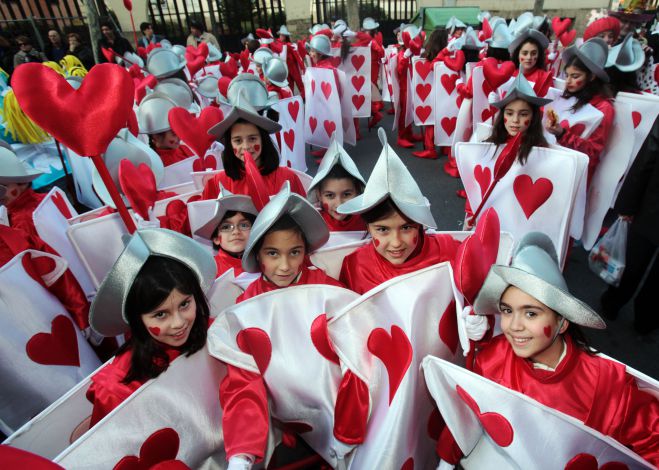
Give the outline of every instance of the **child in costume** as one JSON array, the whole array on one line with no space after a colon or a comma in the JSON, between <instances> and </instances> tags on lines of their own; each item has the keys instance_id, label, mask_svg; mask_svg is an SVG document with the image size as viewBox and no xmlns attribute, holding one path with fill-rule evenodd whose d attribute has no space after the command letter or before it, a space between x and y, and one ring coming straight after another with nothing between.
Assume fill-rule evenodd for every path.
<instances>
[{"instance_id":1,"label":"child in costume","mask_svg":"<svg viewBox=\"0 0 659 470\"><path fill-rule=\"evenodd\" d=\"M246 166L244 162L246 152L251 155L261 177L264 187L259 189L270 195L275 195L287 180L290 184L293 191L305 197L306 193L297 175L290 168L279 166L279 156L270 135L281 130L281 125L259 114L249 102L245 94L241 90L234 105L223 121L211 128L208 132L224 145L225 149L222 155L224 170L208 180L201 195L203 199L216 198L219 194L219 185L235 194L250 194L254 199L256 188L250 189L250 183L245 176Z\"/></svg>"},{"instance_id":2,"label":"child in costume","mask_svg":"<svg viewBox=\"0 0 659 470\"><path fill-rule=\"evenodd\" d=\"M385 131L381 128L377 131L384 148L365 187L364 193L339 206L337 212L344 214L361 215L372 238L372 242L360 248L346 257L343 262L340 279L349 289L361 294L394 277L409 273L445 261L452 260L459 244L451 236L426 234L424 229L436 227L427 199L422 194L417 184L401 160L387 143Z\"/></svg>"},{"instance_id":3,"label":"child in costume","mask_svg":"<svg viewBox=\"0 0 659 470\"><path fill-rule=\"evenodd\" d=\"M570 126L563 115L560 119L549 119L546 124L546 129L555 136L559 145L579 151L587 155L589 159L588 172L588 181L592 176L597 166L610 134L615 112L611 93L606 84L610 81L605 69L609 49L607 45L601 38L593 38L579 46L571 46L563 52L562 60L565 64L566 80L565 91L561 99L577 99L569 111L573 117L582 112L591 111L594 107L602 116L599 125L586 137L582 137L583 126Z\"/></svg>"},{"instance_id":4,"label":"child in costume","mask_svg":"<svg viewBox=\"0 0 659 470\"><path fill-rule=\"evenodd\" d=\"M243 272L242 265L242 258L249 235L258 212L249 196L243 195L235 195L222 188L216 202L215 211L212 218L204 225L196 231L195 235L211 240L216 251L215 259L217 266L217 276L220 276L230 269L234 269L234 275L237 276Z\"/></svg>"},{"instance_id":5,"label":"child in costume","mask_svg":"<svg viewBox=\"0 0 659 470\"><path fill-rule=\"evenodd\" d=\"M531 28L527 28L516 35L508 47L511 59L517 68L516 75L521 71L529 82L532 82L534 90L538 96L544 97L553 83L552 73L545 70L545 52L549 44L547 37L538 30Z\"/></svg>"},{"instance_id":6,"label":"child in costume","mask_svg":"<svg viewBox=\"0 0 659 470\"><path fill-rule=\"evenodd\" d=\"M289 75L288 81L292 89L294 83L297 87L299 92L304 100L304 87L302 81L302 75L305 68L304 63L290 39L290 33L285 25L282 25L277 33L279 37L276 41L280 42L282 49L286 49L286 63Z\"/></svg>"},{"instance_id":7,"label":"child in costume","mask_svg":"<svg viewBox=\"0 0 659 470\"><path fill-rule=\"evenodd\" d=\"M278 57L272 57L270 58L266 58L263 63L263 75L266 86L269 93L276 93L280 100L292 97L293 95L287 79L288 75L288 69L285 61Z\"/></svg>"},{"instance_id":8,"label":"child in costume","mask_svg":"<svg viewBox=\"0 0 659 470\"><path fill-rule=\"evenodd\" d=\"M594 37L598 37L604 40L609 47L612 47L618 40L620 33L621 26L620 21L618 18L611 16L604 16L598 17L600 15L595 15L596 17L591 19L583 33L583 40L586 41Z\"/></svg>"},{"instance_id":9,"label":"child in costume","mask_svg":"<svg viewBox=\"0 0 659 470\"><path fill-rule=\"evenodd\" d=\"M338 206L362 193L365 183L363 178L354 162L333 135L328 148L321 162L317 172L309 187L307 198L312 204L320 204L320 212L330 231L357 231L366 230L366 225L360 216L342 214L337 211Z\"/></svg>"},{"instance_id":10,"label":"child in costume","mask_svg":"<svg viewBox=\"0 0 659 470\"><path fill-rule=\"evenodd\" d=\"M145 229L135 232L101 285L90 309L90 323L93 329L103 335L113 336L130 332L130 338L119 350L113 361L93 376L86 396L93 404L91 426L95 424L147 381L160 375L175 358L183 354L190 355L204 347L209 320L209 308L205 295L214 282L217 268L211 254L198 243L188 237L166 229Z\"/></svg>"},{"instance_id":11,"label":"child in costume","mask_svg":"<svg viewBox=\"0 0 659 470\"><path fill-rule=\"evenodd\" d=\"M136 113L138 121L140 132L149 136L149 144L154 151L159 155L163 162L164 166L168 166L193 156L195 154L186 146L181 144L180 138L175 134L170 125L168 117L169 111L177 106L175 102L165 95L161 93L155 92L145 97L141 102Z\"/></svg>"},{"instance_id":12,"label":"child in costume","mask_svg":"<svg viewBox=\"0 0 659 470\"><path fill-rule=\"evenodd\" d=\"M425 34L421 29L414 25L407 25L402 31L401 36L403 43L403 47L399 49L396 71L399 87L399 98L398 130L398 136L397 145L406 148L410 148L414 147L414 142L423 140L423 136L413 134L412 125L406 125L407 106L408 80L411 76L411 57L419 55L425 38Z\"/></svg>"},{"instance_id":13,"label":"child in costume","mask_svg":"<svg viewBox=\"0 0 659 470\"><path fill-rule=\"evenodd\" d=\"M601 329L605 328L605 323L591 308L570 294L560 269L553 244L546 235L532 231L522 239L510 266L496 265L492 267L474 304L475 313L483 315L500 315L502 334L479 346L474 366L474 371L495 382L524 394L546 405L571 416L626 446L654 465L659 464L659 401L654 396L639 390L634 378L626 372L625 365L596 355L588 345L579 326ZM451 464L456 464L462 455L446 428L440 438L438 450L442 459Z\"/></svg>"}]
</instances>

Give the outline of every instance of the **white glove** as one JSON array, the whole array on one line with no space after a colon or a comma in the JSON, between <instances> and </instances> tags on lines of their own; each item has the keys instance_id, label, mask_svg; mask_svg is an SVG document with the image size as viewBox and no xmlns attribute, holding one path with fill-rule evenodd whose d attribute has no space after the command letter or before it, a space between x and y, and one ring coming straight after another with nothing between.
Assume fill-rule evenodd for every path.
<instances>
[{"instance_id":1,"label":"white glove","mask_svg":"<svg viewBox=\"0 0 659 470\"><path fill-rule=\"evenodd\" d=\"M239 455L232 456L229 460L227 470L249 470L253 467L254 457L248 454L237 454Z\"/></svg>"},{"instance_id":2,"label":"white glove","mask_svg":"<svg viewBox=\"0 0 659 470\"><path fill-rule=\"evenodd\" d=\"M5 205L0 205L0 224L4 225L9 226L8 213Z\"/></svg>"},{"instance_id":3,"label":"white glove","mask_svg":"<svg viewBox=\"0 0 659 470\"><path fill-rule=\"evenodd\" d=\"M488 103L491 104L495 103L499 101L500 101L499 95L496 92L492 91L494 92L490 92L488 96Z\"/></svg>"},{"instance_id":4,"label":"white glove","mask_svg":"<svg viewBox=\"0 0 659 470\"><path fill-rule=\"evenodd\" d=\"M136 223L137 229L156 228L160 228L160 222L158 218L154 214L153 208L148 209L148 220L143 219L138 213L135 213Z\"/></svg>"},{"instance_id":5,"label":"white glove","mask_svg":"<svg viewBox=\"0 0 659 470\"><path fill-rule=\"evenodd\" d=\"M473 314L473 308L470 306L465 306L460 316L464 319L467 336L470 340L477 341L481 340L489 328L488 318L484 315L477 315Z\"/></svg>"},{"instance_id":6,"label":"white glove","mask_svg":"<svg viewBox=\"0 0 659 470\"><path fill-rule=\"evenodd\" d=\"M345 458L356 446L354 445L344 443L334 437L333 438L333 442L330 448L330 455L336 458L340 462L344 462Z\"/></svg>"},{"instance_id":7,"label":"white glove","mask_svg":"<svg viewBox=\"0 0 659 470\"><path fill-rule=\"evenodd\" d=\"M436 469L437 470L451 470L455 468L455 466L445 461L440 459L440 462Z\"/></svg>"},{"instance_id":8,"label":"white glove","mask_svg":"<svg viewBox=\"0 0 659 470\"><path fill-rule=\"evenodd\" d=\"M405 58L408 58L413 55L412 54L411 48L410 50L409 48L405 50L404 55Z\"/></svg>"},{"instance_id":9,"label":"white glove","mask_svg":"<svg viewBox=\"0 0 659 470\"><path fill-rule=\"evenodd\" d=\"M557 56L557 52L553 51L548 54L548 59L549 61L553 61L555 60Z\"/></svg>"}]
</instances>

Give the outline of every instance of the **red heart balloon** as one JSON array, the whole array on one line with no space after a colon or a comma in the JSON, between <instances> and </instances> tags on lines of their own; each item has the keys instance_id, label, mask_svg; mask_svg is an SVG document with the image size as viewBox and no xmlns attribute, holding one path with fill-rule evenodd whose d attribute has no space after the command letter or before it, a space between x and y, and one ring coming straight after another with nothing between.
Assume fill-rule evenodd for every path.
<instances>
[{"instance_id":1,"label":"red heart balloon","mask_svg":"<svg viewBox=\"0 0 659 470\"><path fill-rule=\"evenodd\" d=\"M567 18L563 19L562 21L560 17L553 17L552 20L552 28L556 37L559 37L568 30L571 25L571 19Z\"/></svg>"},{"instance_id":2,"label":"red heart balloon","mask_svg":"<svg viewBox=\"0 0 659 470\"><path fill-rule=\"evenodd\" d=\"M577 30L573 30L564 33L558 38L561 43L563 47L566 47L573 42L576 37L577 32L575 31Z\"/></svg>"},{"instance_id":3,"label":"red heart balloon","mask_svg":"<svg viewBox=\"0 0 659 470\"><path fill-rule=\"evenodd\" d=\"M202 111L198 117L179 106L169 111L168 118L173 131L194 151L196 155L203 157L208 149L215 140L215 137L208 134L208 130L224 119L223 113L219 108L211 107L207 107Z\"/></svg>"},{"instance_id":4,"label":"red heart balloon","mask_svg":"<svg viewBox=\"0 0 659 470\"><path fill-rule=\"evenodd\" d=\"M143 162L137 167L129 160L125 159L120 162L118 174L121 188L134 211L140 215L143 219L148 220L149 215L147 211L155 205L157 191L156 186L155 177L150 167Z\"/></svg>"},{"instance_id":5,"label":"red heart balloon","mask_svg":"<svg viewBox=\"0 0 659 470\"><path fill-rule=\"evenodd\" d=\"M132 0L123 0L124 7L125 7L127 11L131 12L132 10Z\"/></svg>"},{"instance_id":6,"label":"red heart balloon","mask_svg":"<svg viewBox=\"0 0 659 470\"><path fill-rule=\"evenodd\" d=\"M194 77L197 73L205 65L206 59L201 56L196 56L187 60L186 65L191 77Z\"/></svg>"},{"instance_id":7,"label":"red heart balloon","mask_svg":"<svg viewBox=\"0 0 659 470\"><path fill-rule=\"evenodd\" d=\"M21 108L31 119L55 138L79 155L92 156L103 154L120 129L126 127L133 105L134 85L128 72L121 66L114 64L99 64L91 69L78 90L73 89L64 78L52 69L37 63L28 63L16 69L11 82L17 99Z\"/></svg>"}]
</instances>

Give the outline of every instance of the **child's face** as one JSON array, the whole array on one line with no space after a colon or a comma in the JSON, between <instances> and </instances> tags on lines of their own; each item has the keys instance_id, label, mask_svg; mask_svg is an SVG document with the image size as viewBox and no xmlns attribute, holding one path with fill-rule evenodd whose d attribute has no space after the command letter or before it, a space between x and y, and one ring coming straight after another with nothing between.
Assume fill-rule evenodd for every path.
<instances>
[{"instance_id":1,"label":"child's face","mask_svg":"<svg viewBox=\"0 0 659 470\"><path fill-rule=\"evenodd\" d=\"M234 154L242 161L244 161L244 152L249 151L258 167L262 150L262 144L261 135L258 128L254 124L248 123L237 123L232 126L231 131L231 144Z\"/></svg>"},{"instance_id":2,"label":"child's face","mask_svg":"<svg viewBox=\"0 0 659 470\"><path fill-rule=\"evenodd\" d=\"M611 30L600 32L597 36L605 41L609 47L612 47L616 39L616 37L615 33Z\"/></svg>"},{"instance_id":3,"label":"child's face","mask_svg":"<svg viewBox=\"0 0 659 470\"><path fill-rule=\"evenodd\" d=\"M533 115L533 111L529 103L523 100L518 99L511 102L504 108L503 115L504 125L508 135L515 137L518 133L527 131Z\"/></svg>"},{"instance_id":4,"label":"child's face","mask_svg":"<svg viewBox=\"0 0 659 470\"><path fill-rule=\"evenodd\" d=\"M193 295L188 295L181 293L176 287L165 300L157 307L153 310L142 315L142 320L152 338L166 345L174 347L180 347L184 345L188 338L196 317L196 303Z\"/></svg>"},{"instance_id":5,"label":"child's face","mask_svg":"<svg viewBox=\"0 0 659 470\"><path fill-rule=\"evenodd\" d=\"M242 253L245 249L246 244L251 230L252 224L242 213L237 213L231 217L224 219L219 225L217 235L213 240L213 243L220 246L224 250L231 253Z\"/></svg>"},{"instance_id":6,"label":"child's face","mask_svg":"<svg viewBox=\"0 0 659 470\"><path fill-rule=\"evenodd\" d=\"M312 49L310 49L309 54L312 64L316 64L322 57L316 50Z\"/></svg>"},{"instance_id":7,"label":"child's face","mask_svg":"<svg viewBox=\"0 0 659 470\"><path fill-rule=\"evenodd\" d=\"M566 90L571 93L575 93L581 90L586 86L588 81L588 77L586 72L576 67L572 66L568 66L565 70L566 74Z\"/></svg>"},{"instance_id":8,"label":"child's face","mask_svg":"<svg viewBox=\"0 0 659 470\"><path fill-rule=\"evenodd\" d=\"M524 72L527 73L531 71L536 66L538 59L539 51L537 46L534 43L528 42L523 44L520 50L518 57L519 62Z\"/></svg>"},{"instance_id":9,"label":"child's face","mask_svg":"<svg viewBox=\"0 0 659 470\"><path fill-rule=\"evenodd\" d=\"M337 207L349 200L357 196L357 190L355 186L354 181L348 178L342 178L340 179L327 179L321 183L319 193L322 209L328 213L334 220L342 220L347 219L348 215L336 212Z\"/></svg>"},{"instance_id":10,"label":"child's face","mask_svg":"<svg viewBox=\"0 0 659 470\"><path fill-rule=\"evenodd\" d=\"M372 237L376 252L392 264L397 265L403 264L410 256L418 244L419 232L419 225L405 220L397 211L394 214L386 218L368 224L368 231Z\"/></svg>"},{"instance_id":11,"label":"child's face","mask_svg":"<svg viewBox=\"0 0 659 470\"><path fill-rule=\"evenodd\" d=\"M286 287L292 284L300 272L305 256L305 247L304 240L300 233L294 230L281 230L269 233L265 236L263 244L257 254L257 258L263 275L270 281L279 287Z\"/></svg>"},{"instance_id":12,"label":"child's face","mask_svg":"<svg viewBox=\"0 0 659 470\"><path fill-rule=\"evenodd\" d=\"M4 183L2 184L6 189L4 197L0 199L0 203L4 205L8 205L12 202L26 190L30 185L25 183Z\"/></svg>"},{"instance_id":13,"label":"child's face","mask_svg":"<svg viewBox=\"0 0 659 470\"><path fill-rule=\"evenodd\" d=\"M172 130L168 130L168 131L154 135L153 137L156 147L162 149L175 149L179 147L180 143L180 139Z\"/></svg>"},{"instance_id":14,"label":"child's face","mask_svg":"<svg viewBox=\"0 0 659 470\"><path fill-rule=\"evenodd\" d=\"M551 366L555 366L562 351L562 341L554 341L557 333L562 333L568 328L568 322L564 321L559 327L561 317L548 307L515 286L510 286L504 293L500 299L501 327L514 352L518 356Z\"/></svg>"}]
</instances>

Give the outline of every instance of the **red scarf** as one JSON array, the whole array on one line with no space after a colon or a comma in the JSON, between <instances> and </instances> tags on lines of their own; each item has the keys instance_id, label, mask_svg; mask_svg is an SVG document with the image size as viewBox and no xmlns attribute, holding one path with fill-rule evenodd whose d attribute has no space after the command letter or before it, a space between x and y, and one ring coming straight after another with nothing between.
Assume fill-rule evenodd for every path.
<instances>
[{"instance_id":1,"label":"red scarf","mask_svg":"<svg viewBox=\"0 0 659 470\"><path fill-rule=\"evenodd\" d=\"M330 277L321 269L310 269L305 265L303 265L298 280L287 287L302 285L311 284L326 284L340 287L344 287L342 283ZM263 275L249 285L246 291L237 298L236 303L238 303L261 294L279 289L284 289L285 287L280 287L267 280Z\"/></svg>"},{"instance_id":2,"label":"red scarf","mask_svg":"<svg viewBox=\"0 0 659 470\"><path fill-rule=\"evenodd\" d=\"M220 248L215 256L215 260L217 265L217 278L223 274L230 269L234 268L234 276L238 277L237 276L243 272L242 265L242 259L238 257L232 255L226 251Z\"/></svg>"},{"instance_id":3,"label":"red scarf","mask_svg":"<svg viewBox=\"0 0 659 470\"><path fill-rule=\"evenodd\" d=\"M321 209L320 213L331 232L352 231L366 231L366 225L360 215L354 215L350 216L343 220L336 220L327 212Z\"/></svg>"},{"instance_id":4,"label":"red scarf","mask_svg":"<svg viewBox=\"0 0 659 470\"><path fill-rule=\"evenodd\" d=\"M186 159L195 155L186 145L181 145L177 148L173 149L167 149L155 148L156 153L158 154L163 162L164 166L168 166Z\"/></svg>"}]
</instances>

